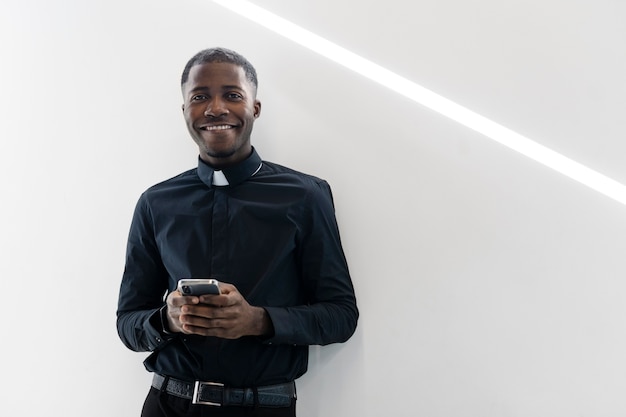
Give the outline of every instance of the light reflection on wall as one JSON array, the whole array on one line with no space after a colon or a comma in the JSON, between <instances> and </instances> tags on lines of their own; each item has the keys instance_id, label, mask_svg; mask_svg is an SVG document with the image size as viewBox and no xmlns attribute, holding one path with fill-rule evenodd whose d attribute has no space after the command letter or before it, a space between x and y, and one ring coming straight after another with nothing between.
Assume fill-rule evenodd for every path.
<instances>
[{"instance_id":1,"label":"light reflection on wall","mask_svg":"<svg viewBox=\"0 0 626 417\"><path fill-rule=\"evenodd\" d=\"M598 172L501 125L423 87L403 77L336 44L246 0L213 0L214 2L271 30L347 68L467 127L564 175L581 183L621 203L626 205L626 186Z\"/></svg>"}]
</instances>

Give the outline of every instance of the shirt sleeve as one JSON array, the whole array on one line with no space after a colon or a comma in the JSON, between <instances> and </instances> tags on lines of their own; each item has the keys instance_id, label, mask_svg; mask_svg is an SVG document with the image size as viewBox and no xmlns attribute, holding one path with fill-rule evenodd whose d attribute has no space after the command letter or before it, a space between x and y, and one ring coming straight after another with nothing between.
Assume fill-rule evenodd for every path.
<instances>
[{"instance_id":1,"label":"shirt sleeve","mask_svg":"<svg viewBox=\"0 0 626 417\"><path fill-rule=\"evenodd\" d=\"M325 181L319 180L308 195L305 212L298 241L297 255L307 304L293 307L265 307L272 321L275 334L265 343L276 344L311 345L322 345L347 341L355 331L359 314L357 307L354 289L340 239L330 187Z\"/></svg>"},{"instance_id":2,"label":"shirt sleeve","mask_svg":"<svg viewBox=\"0 0 626 417\"><path fill-rule=\"evenodd\" d=\"M131 224L127 245L125 266L120 289L117 314L117 329L122 342L130 349L134 351L153 351L173 336L164 333L161 325L159 310L164 304L164 295L167 291L168 274L163 265L156 241L152 219L146 195L144 193L137 203Z\"/></svg>"}]
</instances>

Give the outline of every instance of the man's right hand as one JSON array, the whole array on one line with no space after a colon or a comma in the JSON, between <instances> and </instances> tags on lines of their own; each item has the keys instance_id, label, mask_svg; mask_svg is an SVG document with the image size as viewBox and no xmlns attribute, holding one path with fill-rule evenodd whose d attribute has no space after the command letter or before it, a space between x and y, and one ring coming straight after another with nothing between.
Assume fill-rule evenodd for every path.
<instances>
[{"instance_id":1,"label":"man's right hand","mask_svg":"<svg viewBox=\"0 0 626 417\"><path fill-rule=\"evenodd\" d=\"M179 317L182 315L181 307L185 305L195 305L200 303L200 300L198 296L184 296L177 290L168 295L166 301L167 306L166 311L167 324L171 333L185 333L189 334L192 332L185 331Z\"/></svg>"}]
</instances>

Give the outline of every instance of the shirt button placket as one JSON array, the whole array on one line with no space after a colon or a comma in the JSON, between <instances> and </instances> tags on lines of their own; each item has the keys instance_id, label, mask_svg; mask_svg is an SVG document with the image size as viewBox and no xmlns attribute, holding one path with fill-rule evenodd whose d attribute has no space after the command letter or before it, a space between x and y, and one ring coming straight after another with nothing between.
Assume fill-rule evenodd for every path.
<instances>
[{"instance_id":1,"label":"shirt button placket","mask_svg":"<svg viewBox=\"0 0 626 417\"><path fill-rule=\"evenodd\" d=\"M228 197L226 192L218 188L215 190L212 223L212 250L211 265L212 277L221 281L228 281L227 273L228 257L229 248L228 241Z\"/></svg>"}]
</instances>

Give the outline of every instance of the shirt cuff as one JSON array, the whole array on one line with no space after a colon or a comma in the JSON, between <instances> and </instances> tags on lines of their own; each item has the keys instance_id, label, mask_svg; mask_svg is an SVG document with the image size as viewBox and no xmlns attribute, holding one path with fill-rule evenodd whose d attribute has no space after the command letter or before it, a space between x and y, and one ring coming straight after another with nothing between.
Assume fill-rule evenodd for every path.
<instances>
[{"instance_id":1,"label":"shirt cuff","mask_svg":"<svg viewBox=\"0 0 626 417\"><path fill-rule=\"evenodd\" d=\"M268 314L273 326L274 331L274 335L263 340L264 344L295 344L299 332L292 324L287 309L278 307L264 307Z\"/></svg>"},{"instance_id":2,"label":"shirt cuff","mask_svg":"<svg viewBox=\"0 0 626 417\"><path fill-rule=\"evenodd\" d=\"M170 332L163 326L163 322L165 311L165 305L152 314L146 324L145 328L151 350L154 351L167 342L176 336L176 334Z\"/></svg>"}]
</instances>

